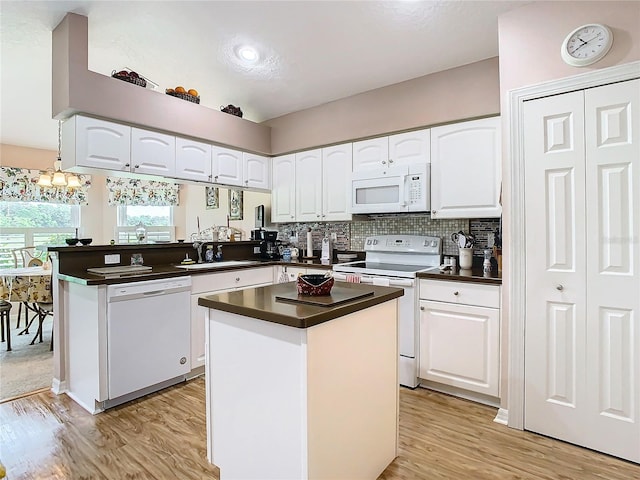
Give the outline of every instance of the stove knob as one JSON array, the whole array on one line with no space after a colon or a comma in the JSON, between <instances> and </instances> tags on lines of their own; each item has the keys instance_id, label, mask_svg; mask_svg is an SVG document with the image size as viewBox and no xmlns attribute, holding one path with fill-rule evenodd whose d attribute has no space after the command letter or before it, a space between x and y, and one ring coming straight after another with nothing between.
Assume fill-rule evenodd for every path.
<instances>
[{"instance_id":1,"label":"stove knob","mask_svg":"<svg viewBox=\"0 0 640 480\"><path fill-rule=\"evenodd\" d=\"M373 241L374 246L375 245L379 242L375 239Z\"/></svg>"},{"instance_id":2,"label":"stove knob","mask_svg":"<svg viewBox=\"0 0 640 480\"><path fill-rule=\"evenodd\" d=\"M437 245L437 240L436 242L435 240L431 242L431 246L434 247L438 246Z\"/></svg>"}]
</instances>

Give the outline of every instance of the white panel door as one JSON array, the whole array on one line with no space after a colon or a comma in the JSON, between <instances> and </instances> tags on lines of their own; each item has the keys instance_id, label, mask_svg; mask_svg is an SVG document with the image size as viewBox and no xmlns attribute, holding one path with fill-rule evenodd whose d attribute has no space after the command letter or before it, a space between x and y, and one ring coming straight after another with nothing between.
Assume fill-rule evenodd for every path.
<instances>
[{"instance_id":1,"label":"white panel door","mask_svg":"<svg viewBox=\"0 0 640 480\"><path fill-rule=\"evenodd\" d=\"M63 146L69 145L68 151L72 151L75 147L77 165L116 171L129 171L131 160L131 127L78 115L64 122L63 127L63 140L67 138L76 138L75 146L70 142L64 142ZM71 156L62 154L63 168L73 167L67 164L66 159Z\"/></svg>"},{"instance_id":2,"label":"white panel door","mask_svg":"<svg viewBox=\"0 0 640 480\"><path fill-rule=\"evenodd\" d=\"M394 166L430 163L430 129L426 129L388 136L389 148L389 165Z\"/></svg>"},{"instance_id":3,"label":"white panel door","mask_svg":"<svg viewBox=\"0 0 640 480\"><path fill-rule=\"evenodd\" d=\"M350 213L350 205L352 162L352 144L348 143L322 149L322 221L350 221L352 217Z\"/></svg>"},{"instance_id":4,"label":"white panel door","mask_svg":"<svg viewBox=\"0 0 640 480\"><path fill-rule=\"evenodd\" d=\"M389 157L389 149L388 136L356 142L353 143L353 171L369 170L374 169L385 169L389 167L388 163Z\"/></svg>"},{"instance_id":5,"label":"white panel door","mask_svg":"<svg viewBox=\"0 0 640 480\"><path fill-rule=\"evenodd\" d=\"M593 429L589 447L638 462L640 458L640 80L585 90L586 158L587 318L587 370L586 389L588 393L589 426Z\"/></svg>"},{"instance_id":6,"label":"white panel door","mask_svg":"<svg viewBox=\"0 0 640 480\"><path fill-rule=\"evenodd\" d=\"M501 215L500 195L501 187L501 133L500 116L431 128L431 218L474 218L497 217Z\"/></svg>"},{"instance_id":7,"label":"white panel door","mask_svg":"<svg viewBox=\"0 0 640 480\"><path fill-rule=\"evenodd\" d=\"M179 137L176 137L176 178L206 182L212 182L212 170L211 145L206 143L191 140Z\"/></svg>"},{"instance_id":8,"label":"white panel door","mask_svg":"<svg viewBox=\"0 0 640 480\"><path fill-rule=\"evenodd\" d=\"M525 377L525 428L630 460L640 462L640 391L638 380L640 338L639 215L640 161L640 81L632 81L527 102L524 109L525 149L526 264Z\"/></svg>"},{"instance_id":9,"label":"white panel door","mask_svg":"<svg viewBox=\"0 0 640 480\"><path fill-rule=\"evenodd\" d=\"M243 155L243 163L244 173L243 171L244 186L249 188L269 190L271 188L270 159L271 158L245 152Z\"/></svg>"},{"instance_id":10,"label":"white panel door","mask_svg":"<svg viewBox=\"0 0 640 480\"><path fill-rule=\"evenodd\" d=\"M176 156L175 145L175 136L160 133L136 128L131 128L131 172L170 177L175 177L175 160Z\"/></svg>"},{"instance_id":11,"label":"white panel door","mask_svg":"<svg viewBox=\"0 0 640 480\"><path fill-rule=\"evenodd\" d=\"M311 221L320 221L322 209L322 156L321 149L316 149L295 154L296 190L296 221L300 222Z\"/></svg>"},{"instance_id":12,"label":"white panel door","mask_svg":"<svg viewBox=\"0 0 640 480\"><path fill-rule=\"evenodd\" d=\"M295 154L289 154L283 156L272 158L272 183L271 206L271 223L286 222L295 222L295 167Z\"/></svg>"},{"instance_id":13,"label":"white panel door","mask_svg":"<svg viewBox=\"0 0 640 480\"><path fill-rule=\"evenodd\" d=\"M243 153L239 151L217 146L212 146L212 168L213 182L219 184L233 186L243 186Z\"/></svg>"}]
</instances>

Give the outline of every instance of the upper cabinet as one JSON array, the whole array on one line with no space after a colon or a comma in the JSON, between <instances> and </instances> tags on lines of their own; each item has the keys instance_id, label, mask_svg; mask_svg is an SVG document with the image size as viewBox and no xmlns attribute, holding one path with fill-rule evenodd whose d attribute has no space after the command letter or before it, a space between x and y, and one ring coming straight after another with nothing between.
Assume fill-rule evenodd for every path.
<instances>
[{"instance_id":1,"label":"upper cabinet","mask_svg":"<svg viewBox=\"0 0 640 480\"><path fill-rule=\"evenodd\" d=\"M212 162L211 145L201 142L186 139L180 137L176 137L176 178L205 182L210 182L212 178Z\"/></svg>"},{"instance_id":2,"label":"upper cabinet","mask_svg":"<svg viewBox=\"0 0 640 480\"><path fill-rule=\"evenodd\" d=\"M272 181L271 204L271 223L290 222L294 222L296 213L295 184L295 171L296 167L295 154L290 154L272 158Z\"/></svg>"},{"instance_id":3,"label":"upper cabinet","mask_svg":"<svg viewBox=\"0 0 640 480\"><path fill-rule=\"evenodd\" d=\"M174 177L176 172L175 164L176 156L174 136L132 127L131 132L131 172L168 177Z\"/></svg>"},{"instance_id":4,"label":"upper cabinet","mask_svg":"<svg viewBox=\"0 0 640 480\"><path fill-rule=\"evenodd\" d=\"M501 137L500 116L459 123L431 128L431 218L476 218L497 217L501 215L500 195L501 189Z\"/></svg>"},{"instance_id":5,"label":"upper cabinet","mask_svg":"<svg viewBox=\"0 0 640 480\"><path fill-rule=\"evenodd\" d=\"M77 115L65 121L62 126L62 142L61 146L62 158L62 169L66 170L85 171L84 167L104 170L121 171L129 172L131 168L131 127L110 122Z\"/></svg>"},{"instance_id":6,"label":"upper cabinet","mask_svg":"<svg viewBox=\"0 0 640 480\"><path fill-rule=\"evenodd\" d=\"M377 169L386 169L390 167L430 162L430 129L425 129L361 141L353 143L353 171L357 171Z\"/></svg>"},{"instance_id":7,"label":"upper cabinet","mask_svg":"<svg viewBox=\"0 0 640 480\"><path fill-rule=\"evenodd\" d=\"M306 151L274 158L272 165L272 223L289 222L346 221L351 220L350 207L350 197L352 162L352 143L325 148Z\"/></svg>"},{"instance_id":8,"label":"upper cabinet","mask_svg":"<svg viewBox=\"0 0 640 480\"><path fill-rule=\"evenodd\" d=\"M243 156L243 169L244 187L251 188L269 190L271 187L271 179L270 158L254 154L244 153Z\"/></svg>"},{"instance_id":9,"label":"upper cabinet","mask_svg":"<svg viewBox=\"0 0 640 480\"><path fill-rule=\"evenodd\" d=\"M240 187L243 186L243 156L242 152L223 147L212 146L212 174L214 183Z\"/></svg>"}]
</instances>

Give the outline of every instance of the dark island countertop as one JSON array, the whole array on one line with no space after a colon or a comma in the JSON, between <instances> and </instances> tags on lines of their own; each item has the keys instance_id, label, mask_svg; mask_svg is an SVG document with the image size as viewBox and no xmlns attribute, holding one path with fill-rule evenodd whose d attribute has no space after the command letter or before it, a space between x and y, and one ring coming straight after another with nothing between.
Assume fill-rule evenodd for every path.
<instances>
[{"instance_id":1,"label":"dark island countertop","mask_svg":"<svg viewBox=\"0 0 640 480\"><path fill-rule=\"evenodd\" d=\"M466 270L460 269L440 271L438 270L430 272L421 272L417 273L417 279L427 279L451 281L458 281L498 285L502 285L502 274L495 269L485 275L481 266Z\"/></svg>"},{"instance_id":2,"label":"dark island countertop","mask_svg":"<svg viewBox=\"0 0 640 480\"><path fill-rule=\"evenodd\" d=\"M388 301L403 296L404 292L402 288L384 287L351 283L340 283L340 287L351 290L355 293L361 293L374 292L371 295L333 306L320 306L280 301L275 297L289 294L296 291L296 282L285 283L217 294L198 298L198 305L248 317L298 328L308 328Z\"/></svg>"}]
</instances>

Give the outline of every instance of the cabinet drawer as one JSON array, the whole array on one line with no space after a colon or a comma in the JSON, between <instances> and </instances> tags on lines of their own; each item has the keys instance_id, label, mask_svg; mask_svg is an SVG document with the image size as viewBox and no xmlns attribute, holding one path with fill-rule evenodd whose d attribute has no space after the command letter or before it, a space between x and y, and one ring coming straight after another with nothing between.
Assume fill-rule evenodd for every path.
<instances>
[{"instance_id":1,"label":"cabinet drawer","mask_svg":"<svg viewBox=\"0 0 640 480\"><path fill-rule=\"evenodd\" d=\"M240 269L231 271L200 275L194 275L192 278L192 294L222 290L230 290L258 284L271 284L273 279L271 266L262 268Z\"/></svg>"},{"instance_id":2,"label":"cabinet drawer","mask_svg":"<svg viewBox=\"0 0 640 480\"><path fill-rule=\"evenodd\" d=\"M494 308L500 308L500 286L480 284L474 284L466 282L458 282L431 280L420 280L420 299L460 304L480 306Z\"/></svg>"}]
</instances>

